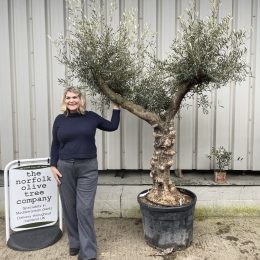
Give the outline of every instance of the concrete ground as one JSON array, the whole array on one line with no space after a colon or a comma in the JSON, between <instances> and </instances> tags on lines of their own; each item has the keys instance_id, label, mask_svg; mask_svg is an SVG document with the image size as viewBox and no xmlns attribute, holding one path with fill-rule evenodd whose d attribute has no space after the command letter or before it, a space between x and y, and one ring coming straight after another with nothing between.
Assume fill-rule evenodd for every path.
<instances>
[{"instance_id":1,"label":"concrete ground","mask_svg":"<svg viewBox=\"0 0 260 260\"><path fill-rule=\"evenodd\" d=\"M174 252L160 252L148 246L143 239L143 233L141 219L114 218L104 219L100 218L96 219L96 228L99 251L98 252L98 259L103 260L147 260L145 259L180 260L184 259L191 260L252 260L256 260L260 259L260 217L241 217L225 218L206 218L196 219L194 223L194 232L192 245L184 251ZM47 260L62 259L62 260L77 259L68 255L67 239L66 233L56 244L41 250L27 252L15 251L9 248L5 244L4 218L0 218L0 259L8 259L13 260L17 259L30 260L43 259Z\"/></svg>"}]
</instances>

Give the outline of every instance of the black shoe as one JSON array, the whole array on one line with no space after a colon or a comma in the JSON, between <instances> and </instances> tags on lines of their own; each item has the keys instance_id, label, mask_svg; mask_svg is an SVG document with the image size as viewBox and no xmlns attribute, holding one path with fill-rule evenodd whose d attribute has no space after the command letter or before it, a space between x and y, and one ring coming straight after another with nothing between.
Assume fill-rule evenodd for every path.
<instances>
[{"instance_id":1,"label":"black shoe","mask_svg":"<svg viewBox=\"0 0 260 260\"><path fill-rule=\"evenodd\" d=\"M69 251L70 256L74 256L78 255L78 254L80 250L79 248L70 248Z\"/></svg>"},{"instance_id":2,"label":"black shoe","mask_svg":"<svg viewBox=\"0 0 260 260\"><path fill-rule=\"evenodd\" d=\"M78 257L78 260L83 260L83 258ZM92 259L88 259L91 260L96 260L96 258L90 258Z\"/></svg>"}]
</instances>

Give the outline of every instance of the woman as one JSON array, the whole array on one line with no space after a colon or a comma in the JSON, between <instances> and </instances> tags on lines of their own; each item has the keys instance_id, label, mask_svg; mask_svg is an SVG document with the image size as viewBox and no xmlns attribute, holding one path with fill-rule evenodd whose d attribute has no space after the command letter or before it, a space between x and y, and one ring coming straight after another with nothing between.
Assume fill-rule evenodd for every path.
<instances>
[{"instance_id":1,"label":"woman","mask_svg":"<svg viewBox=\"0 0 260 260\"><path fill-rule=\"evenodd\" d=\"M70 250L69 251L70 255L75 255L79 254L78 259L96 259L97 250L94 226L93 209L98 177L98 169L97 156L95 142L95 134L97 128L105 131L113 131L118 128L120 117L120 110L118 106L114 105L111 121L108 121L95 113L91 111L86 111L86 102L83 94L78 88L70 87L65 89L62 101L62 108L63 114L58 115L55 120L53 126L53 139L51 149L51 169L59 187L65 223L67 230Z\"/></svg>"}]
</instances>

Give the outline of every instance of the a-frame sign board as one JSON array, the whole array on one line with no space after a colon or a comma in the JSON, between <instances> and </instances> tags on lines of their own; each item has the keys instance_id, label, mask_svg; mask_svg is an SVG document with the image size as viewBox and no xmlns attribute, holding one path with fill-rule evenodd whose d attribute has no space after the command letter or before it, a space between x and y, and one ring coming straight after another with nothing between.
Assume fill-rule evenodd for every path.
<instances>
[{"instance_id":1,"label":"a-frame sign board","mask_svg":"<svg viewBox=\"0 0 260 260\"><path fill-rule=\"evenodd\" d=\"M11 162L5 167L4 174L5 202L6 243L11 248L16 250L27 251L41 249L53 244L61 238L62 234L62 213L57 184L52 175L49 163L49 158L40 158L36 159L15 160Z\"/></svg>"}]
</instances>

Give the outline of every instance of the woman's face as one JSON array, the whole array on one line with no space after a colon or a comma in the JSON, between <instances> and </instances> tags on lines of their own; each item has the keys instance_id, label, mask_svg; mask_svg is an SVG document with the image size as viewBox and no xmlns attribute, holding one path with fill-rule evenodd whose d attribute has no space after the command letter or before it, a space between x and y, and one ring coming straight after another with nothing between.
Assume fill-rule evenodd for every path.
<instances>
[{"instance_id":1,"label":"woman's face","mask_svg":"<svg viewBox=\"0 0 260 260\"><path fill-rule=\"evenodd\" d=\"M78 111L80 104L80 99L78 95L78 94L71 92L67 92L65 98L65 103L68 110L73 113L78 112Z\"/></svg>"}]
</instances>

